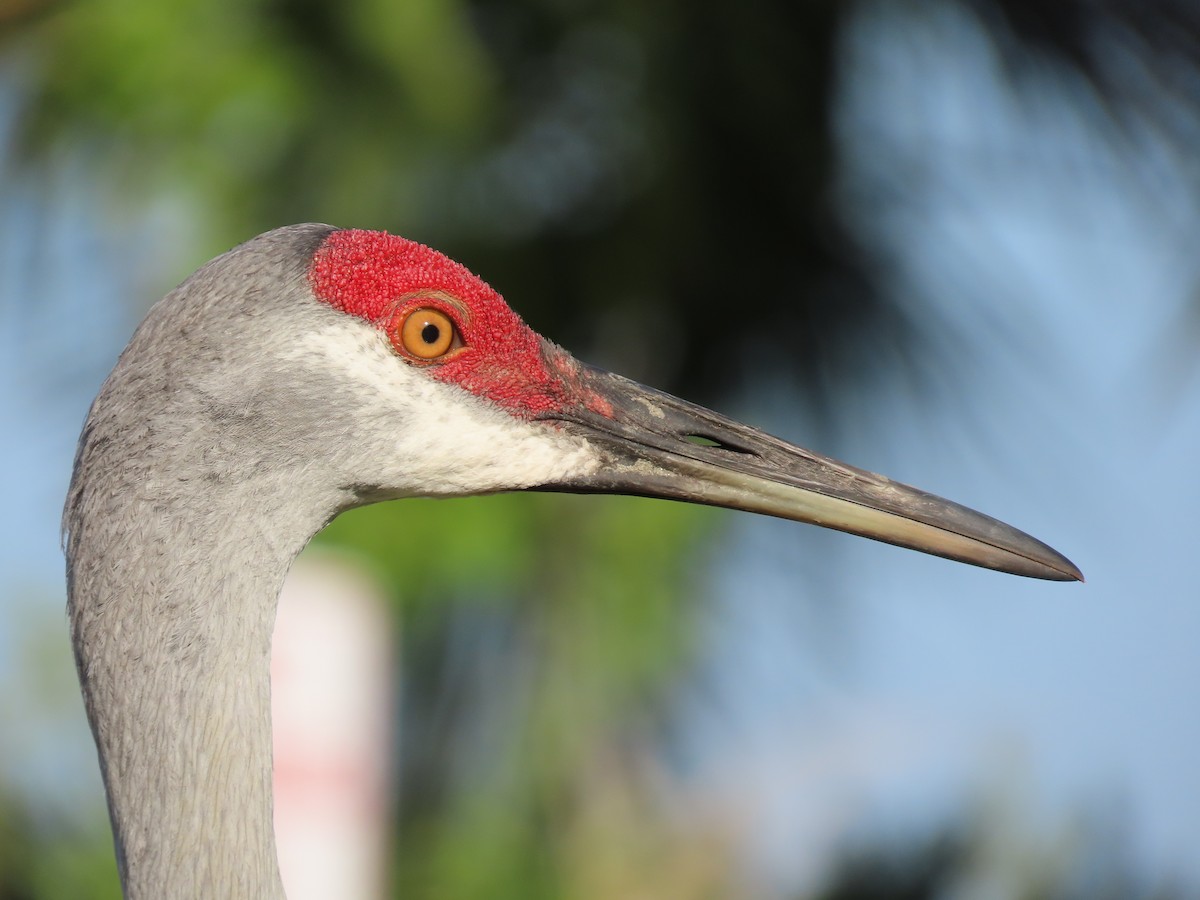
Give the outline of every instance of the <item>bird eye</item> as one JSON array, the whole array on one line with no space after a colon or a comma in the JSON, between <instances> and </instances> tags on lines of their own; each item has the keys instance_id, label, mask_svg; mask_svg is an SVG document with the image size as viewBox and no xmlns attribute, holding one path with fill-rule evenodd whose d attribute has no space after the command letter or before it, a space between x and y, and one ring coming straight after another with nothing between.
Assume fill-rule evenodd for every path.
<instances>
[{"instance_id":1,"label":"bird eye","mask_svg":"<svg viewBox=\"0 0 1200 900\"><path fill-rule=\"evenodd\" d=\"M422 361L433 361L462 346L462 342L451 318L438 309L425 307L416 309L406 315L399 324L396 335L398 348L408 355Z\"/></svg>"}]
</instances>

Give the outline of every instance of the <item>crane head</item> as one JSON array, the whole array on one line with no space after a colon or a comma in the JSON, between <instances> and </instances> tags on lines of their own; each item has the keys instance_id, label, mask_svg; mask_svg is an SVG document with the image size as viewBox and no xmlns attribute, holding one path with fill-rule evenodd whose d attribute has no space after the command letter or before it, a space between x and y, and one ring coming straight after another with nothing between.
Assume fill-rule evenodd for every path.
<instances>
[{"instance_id":1,"label":"crane head","mask_svg":"<svg viewBox=\"0 0 1200 900\"><path fill-rule=\"evenodd\" d=\"M150 310L97 395L83 427L64 513L69 613L77 667L102 765L123 883L130 897L191 896L199 883L212 895L281 896L271 826L270 644L278 593L290 562L317 530L344 509L383 499L525 490L642 495L739 509L822 525L979 566L1044 579L1083 580L1067 558L1015 528L956 504L797 447L702 407L581 363L531 330L488 285L458 264L420 244L385 234L310 224L285 227L253 238L202 267Z\"/></svg>"},{"instance_id":2,"label":"crane head","mask_svg":"<svg viewBox=\"0 0 1200 900\"><path fill-rule=\"evenodd\" d=\"M349 374L404 408L393 428L373 429L368 442L378 475L372 486L360 490L363 500L419 494L444 495L519 489L633 494L728 507L809 522L1000 571L1053 580L1083 580L1080 571L1061 554L1017 529L955 503L803 449L691 403L584 364L531 330L491 287L460 264L418 243L381 232L332 229L312 253L307 276L315 298L356 322L355 336L338 356Z\"/></svg>"}]
</instances>

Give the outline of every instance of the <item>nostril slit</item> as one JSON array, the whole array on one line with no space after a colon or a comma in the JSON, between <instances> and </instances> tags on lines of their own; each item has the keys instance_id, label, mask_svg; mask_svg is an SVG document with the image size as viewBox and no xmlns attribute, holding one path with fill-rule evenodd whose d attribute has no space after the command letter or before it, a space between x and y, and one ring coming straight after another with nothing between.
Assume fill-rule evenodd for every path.
<instances>
[{"instance_id":1,"label":"nostril slit","mask_svg":"<svg viewBox=\"0 0 1200 900\"><path fill-rule=\"evenodd\" d=\"M707 435L696 433L683 434L683 438L694 445L714 448L741 454L753 454L753 451L739 446L727 443L719 439Z\"/></svg>"}]
</instances>

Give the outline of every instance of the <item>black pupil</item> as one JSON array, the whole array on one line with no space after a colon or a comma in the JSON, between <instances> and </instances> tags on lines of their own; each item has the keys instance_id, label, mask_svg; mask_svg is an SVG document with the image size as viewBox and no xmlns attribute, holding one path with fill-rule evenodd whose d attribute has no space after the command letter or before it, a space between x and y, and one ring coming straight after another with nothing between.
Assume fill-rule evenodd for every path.
<instances>
[{"instance_id":1,"label":"black pupil","mask_svg":"<svg viewBox=\"0 0 1200 900\"><path fill-rule=\"evenodd\" d=\"M426 324L422 327L421 334L421 339L427 344L433 345L440 339L440 329L438 325L431 322Z\"/></svg>"}]
</instances>

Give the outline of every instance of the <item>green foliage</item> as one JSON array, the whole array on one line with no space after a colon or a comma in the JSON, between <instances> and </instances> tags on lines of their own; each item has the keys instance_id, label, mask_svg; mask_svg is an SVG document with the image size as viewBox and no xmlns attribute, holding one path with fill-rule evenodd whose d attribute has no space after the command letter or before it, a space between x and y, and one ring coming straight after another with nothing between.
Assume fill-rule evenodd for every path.
<instances>
[{"instance_id":1,"label":"green foliage","mask_svg":"<svg viewBox=\"0 0 1200 900\"><path fill-rule=\"evenodd\" d=\"M412 500L367 507L341 516L317 540L366 554L394 587L402 612L408 693L418 709L441 695L440 714L457 697L458 717L439 741L437 725L411 712L406 726L417 731L403 750L405 803L399 810L397 879L402 895L440 897L573 896L572 881L578 876L568 859L578 848L581 810L603 805L641 777L627 767L651 752L657 714L673 684L686 674L690 644L689 617L704 604L694 547L723 513L637 499L525 494L448 501ZM468 630L492 628L512 636L513 650L500 661L471 657L453 644L466 622ZM639 829L649 842L662 841L665 825L647 808L601 829L603 838L620 840ZM463 696L454 694L463 672L446 677L444 659L458 659L485 688ZM428 667L420 663L431 651L437 659Z\"/></svg>"},{"instance_id":2,"label":"green foliage","mask_svg":"<svg viewBox=\"0 0 1200 900\"><path fill-rule=\"evenodd\" d=\"M342 514L316 537L318 543L352 549L366 554L393 587L411 615L428 599L444 600L453 595L471 592L484 599L496 597L489 585L508 585L530 577L537 559L531 539L538 533L539 511L536 498L525 495L497 495L493 497L438 500L422 498L371 505Z\"/></svg>"},{"instance_id":3,"label":"green foliage","mask_svg":"<svg viewBox=\"0 0 1200 900\"><path fill-rule=\"evenodd\" d=\"M121 896L107 821L96 821L94 827L86 831L57 822L47 822L36 819L33 811L13 793L5 791L0 785L0 900L26 900L64 898L75 900L120 900Z\"/></svg>"},{"instance_id":4,"label":"green foliage","mask_svg":"<svg viewBox=\"0 0 1200 900\"><path fill-rule=\"evenodd\" d=\"M66 134L85 141L125 191L142 198L164 188L194 190L222 226L234 234L319 214L329 219L381 225L392 224L422 160L451 151L459 142L476 140L492 101L493 75L460 4L444 0L399 4L368 0L331 4L220 0L163 4L142 0L97 0L60 7L39 24L35 97L23 130L29 155Z\"/></svg>"}]
</instances>

